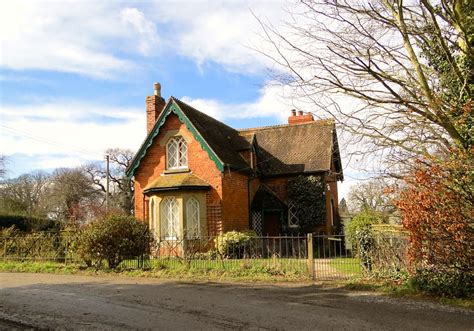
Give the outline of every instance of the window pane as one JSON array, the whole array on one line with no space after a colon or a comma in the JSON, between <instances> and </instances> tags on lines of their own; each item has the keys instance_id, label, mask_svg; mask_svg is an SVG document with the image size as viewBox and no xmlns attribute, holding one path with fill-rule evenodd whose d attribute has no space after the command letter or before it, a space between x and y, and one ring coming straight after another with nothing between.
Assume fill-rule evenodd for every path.
<instances>
[{"instance_id":1,"label":"window pane","mask_svg":"<svg viewBox=\"0 0 474 331\"><path fill-rule=\"evenodd\" d=\"M181 136L179 143L179 165L180 167L184 167L187 166L187 146L185 141Z\"/></svg>"},{"instance_id":2,"label":"window pane","mask_svg":"<svg viewBox=\"0 0 474 331\"><path fill-rule=\"evenodd\" d=\"M187 201L186 207L186 211L187 237L190 238L200 238L200 224L199 205L199 201L193 197Z\"/></svg>"},{"instance_id":3,"label":"window pane","mask_svg":"<svg viewBox=\"0 0 474 331\"><path fill-rule=\"evenodd\" d=\"M299 221L296 215L296 208L295 204L291 201L288 206L288 223L289 227L298 227L299 225Z\"/></svg>"},{"instance_id":4,"label":"window pane","mask_svg":"<svg viewBox=\"0 0 474 331\"><path fill-rule=\"evenodd\" d=\"M187 145L185 140L181 137L174 137L168 142L167 147L167 168L170 169L183 167L187 167L188 160L187 155Z\"/></svg>"},{"instance_id":5,"label":"window pane","mask_svg":"<svg viewBox=\"0 0 474 331\"><path fill-rule=\"evenodd\" d=\"M252 214L252 228L256 233L257 235L261 236L263 233L263 221L262 212L260 211L253 211Z\"/></svg>"},{"instance_id":6,"label":"window pane","mask_svg":"<svg viewBox=\"0 0 474 331\"><path fill-rule=\"evenodd\" d=\"M161 206L161 237L166 240L177 239L179 235L179 206L176 198L172 197L167 197L163 199Z\"/></svg>"},{"instance_id":7,"label":"window pane","mask_svg":"<svg viewBox=\"0 0 474 331\"><path fill-rule=\"evenodd\" d=\"M150 206L149 211L149 226L150 230L154 231L155 229L155 199L153 198L151 198Z\"/></svg>"},{"instance_id":8,"label":"window pane","mask_svg":"<svg viewBox=\"0 0 474 331\"><path fill-rule=\"evenodd\" d=\"M170 140L167 146L167 167L169 168L173 168L177 167L177 160L178 162L177 155L178 150L177 147L177 143L175 139L174 138Z\"/></svg>"}]
</instances>

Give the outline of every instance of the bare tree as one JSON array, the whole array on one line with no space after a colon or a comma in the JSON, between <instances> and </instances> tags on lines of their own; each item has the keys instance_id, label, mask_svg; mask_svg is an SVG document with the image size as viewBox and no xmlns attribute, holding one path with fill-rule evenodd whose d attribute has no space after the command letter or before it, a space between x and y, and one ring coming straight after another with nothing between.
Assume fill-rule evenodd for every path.
<instances>
[{"instance_id":1,"label":"bare tree","mask_svg":"<svg viewBox=\"0 0 474 331\"><path fill-rule=\"evenodd\" d=\"M94 218L100 215L100 206L104 203L100 196L100 193L91 183L88 178L80 168L59 168L54 171L51 178L50 188L48 194L48 204L49 216L64 221L72 221L84 222Z\"/></svg>"},{"instance_id":2,"label":"bare tree","mask_svg":"<svg viewBox=\"0 0 474 331\"><path fill-rule=\"evenodd\" d=\"M269 23L259 19L270 50L259 50L279 66L276 77L280 82L292 87L301 107L308 106L309 110L317 109L314 114L334 117L338 124L353 135L351 143L358 146L352 150L362 151L365 156L376 155L389 162L388 166L392 172L399 170L394 167L415 156L427 156L436 151L442 154L454 147L469 150L474 140L473 124L472 97L474 82L474 27L473 2L468 0L376 0L372 1L352 0L302 0L287 9L291 17L284 28L277 29Z\"/></svg>"},{"instance_id":3,"label":"bare tree","mask_svg":"<svg viewBox=\"0 0 474 331\"><path fill-rule=\"evenodd\" d=\"M115 148L111 148L106 151L110 159L110 170L109 177L111 185L110 192L111 203L127 215L131 215L133 211L133 185L129 178L126 177L125 172L126 169L133 159L134 154L131 150ZM106 192L106 170L104 164L99 162L96 162L83 165L83 170L88 176L93 184L101 191L105 194Z\"/></svg>"},{"instance_id":4,"label":"bare tree","mask_svg":"<svg viewBox=\"0 0 474 331\"><path fill-rule=\"evenodd\" d=\"M0 188L0 210L7 213L24 214L32 216L45 217L47 213L45 205L46 196L49 188L50 176L43 172L34 172L34 173L22 175L16 178L7 180L3 182Z\"/></svg>"},{"instance_id":5,"label":"bare tree","mask_svg":"<svg viewBox=\"0 0 474 331\"><path fill-rule=\"evenodd\" d=\"M396 209L393 200L395 197L390 188L390 184L381 179L375 179L352 186L348 194L348 207L351 212L372 211L387 214L393 213Z\"/></svg>"}]
</instances>

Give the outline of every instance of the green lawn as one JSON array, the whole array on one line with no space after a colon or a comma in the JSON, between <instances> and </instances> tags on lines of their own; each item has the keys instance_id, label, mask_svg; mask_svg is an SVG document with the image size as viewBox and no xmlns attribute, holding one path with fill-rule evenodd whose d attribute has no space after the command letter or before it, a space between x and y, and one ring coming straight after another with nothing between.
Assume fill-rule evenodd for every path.
<instances>
[{"instance_id":1,"label":"green lawn","mask_svg":"<svg viewBox=\"0 0 474 331\"><path fill-rule=\"evenodd\" d=\"M256 273L283 274L288 273L303 274L307 274L306 259L213 259L194 259L189 261L179 258L164 258L162 259L155 259L144 261L144 269L161 270L169 270L169 271L186 269L198 272L220 271L227 272ZM120 267L127 268L137 268L137 260L129 260L122 263Z\"/></svg>"},{"instance_id":2,"label":"green lawn","mask_svg":"<svg viewBox=\"0 0 474 331\"><path fill-rule=\"evenodd\" d=\"M247 260L243 259L215 260L206 259L200 260L193 260L188 264L183 259L173 258L166 259L155 259L138 262L138 260L126 260L116 269L109 269L105 267L99 269L87 267L81 264L67 264L55 262L13 261L0 261L0 272L25 272L71 274L91 274L110 273L141 277L146 277L197 280L277 281L304 281L309 279L306 267L306 260L302 259L257 259Z\"/></svg>"},{"instance_id":3,"label":"green lawn","mask_svg":"<svg viewBox=\"0 0 474 331\"><path fill-rule=\"evenodd\" d=\"M331 259L329 265L334 269L337 271L349 276L355 277L362 276L362 269L360 261L358 258L333 258L335 259Z\"/></svg>"}]
</instances>

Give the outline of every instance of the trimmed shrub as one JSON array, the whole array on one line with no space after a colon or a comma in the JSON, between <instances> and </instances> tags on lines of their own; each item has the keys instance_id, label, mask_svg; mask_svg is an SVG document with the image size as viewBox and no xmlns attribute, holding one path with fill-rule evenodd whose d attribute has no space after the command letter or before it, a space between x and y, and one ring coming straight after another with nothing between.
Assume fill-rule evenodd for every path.
<instances>
[{"instance_id":1,"label":"trimmed shrub","mask_svg":"<svg viewBox=\"0 0 474 331\"><path fill-rule=\"evenodd\" d=\"M24 232L52 231L57 231L61 228L59 222L52 220L48 219L16 214L0 214L0 229L9 228L13 226L17 229Z\"/></svg>"},{"instance_id":2,"label":"trimmed shrub","mask_svg":"<svg viewBox=\"0 0 474 331\"><path fill-rule=\"evenodd\" d=\"M411 277L410 284L416 289L440 296L447 297L472 297L474 294L474 274L451 269L441 269L431 266L431 267L419 270Z\"/></svg>"},{"instance_id":3,"label":"trimmed shrub","mask_svg":"<svg viewBox=\"0 0 474 331\"><path fill-rule=\"evenodd\" d=\"M152 236L148 228L147 224L139 221L133 217L121 216L112 216L108 218L95 221L82 228L78 237L76 250L81 259L89 266L95 265L100 267L103 261L107 261L109 268L113 269L119 266L122 261L139 257L149 254L152 241Z\"/></svg>"},{"instance_id":4,"label":"trimmed shrub","mask_svg":"<svg viewBox=\"0 0 474 331\"><path fill-rule=\"evenodd\" d=\"M216 249L219 255L228 258L242 258L250 253L252 239L254 239L258 236L252 231L241 232L235 231L230 231L220 235L215 239Z\"/></svg>"}]
</instances>

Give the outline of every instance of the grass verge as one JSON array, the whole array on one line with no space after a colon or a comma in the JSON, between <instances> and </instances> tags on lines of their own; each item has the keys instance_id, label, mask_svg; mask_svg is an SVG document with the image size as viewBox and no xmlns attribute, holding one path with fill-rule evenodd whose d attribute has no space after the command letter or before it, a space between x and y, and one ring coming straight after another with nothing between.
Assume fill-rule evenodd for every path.
<instances>
[{"instance_id":1,"label":"grass verge","mask_svg":"<svg viewBox=\"0 0 474 331\"><path fill-rule=\"evenodd\" d=\"M266 282L299 281L306 281L310 279L305 272L293 271L284 268L277 263L269 264L257 264L253 265L244 263L240 264L233 264L225 268L214 265L203 267L195 265L188 265L176 263L154 263L142 269L122 267L113 270L109 269L104 269L88 268L83 265L77 264L66 264L54 262L35 262L27 261L23 262L15 261L0 261L0 272L19 272L42 273L69 274L81 274L86 275L107 274L122 275L136 277L155 278L197 280L261 281Z\"/></svg>"},{"instance_id":2,"label":"grass verge","mask_svg":"<svg viewBox=\"0 0 474 331\"><path fill-rule=\"evenodd\" d=\"M471 310L474 310L474 298L450 298L437 296L415 289L407 282L380 281L363 279L354 279L342 285L344 288L349 290L366 291L372 291L386 294L392 297L413 299L418 300L429 301L463 308Z\"/></svg>"},{"instance_id":3,"label":"grass verge","mask_svg":"<svg viewBox=\"0 0 474 331\"><path fill-rule=\"evenodd\" d=\"M33 262L29 261L25 262L11 261L0 261L0 271L5 272L18 272L41 273L69 274L75 274L81 270L81 266L77 264L68 264L53 262Z\"/></svg>"}]
</instances>

